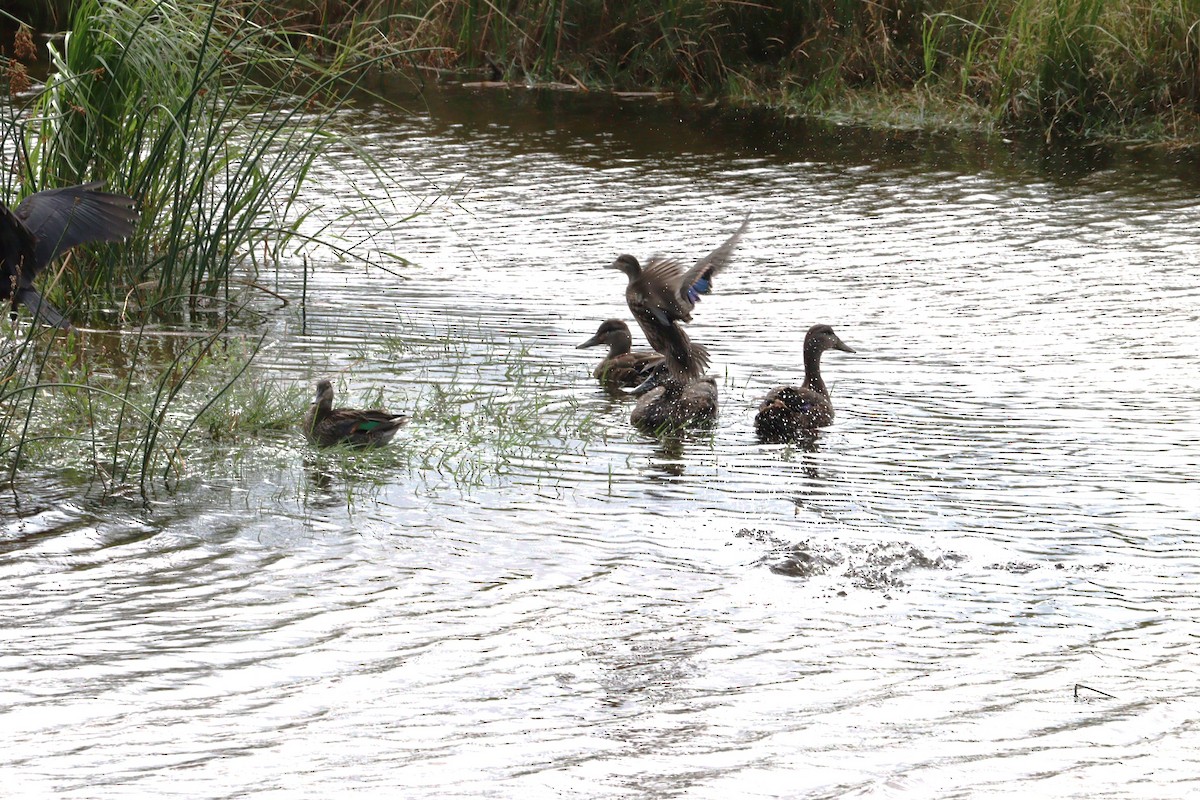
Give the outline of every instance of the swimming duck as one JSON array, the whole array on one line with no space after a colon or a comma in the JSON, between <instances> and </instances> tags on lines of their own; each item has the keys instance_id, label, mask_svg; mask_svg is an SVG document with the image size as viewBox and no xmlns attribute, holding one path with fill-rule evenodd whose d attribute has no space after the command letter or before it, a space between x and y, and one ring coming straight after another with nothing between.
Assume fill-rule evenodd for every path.
<instances>
[{"instance_id":1,"label":"swimming duck","mask_svg":"<svg viewBox=\"0 0 1200 800\"><path fill-rule=\"evenodd\" d=\"M26 305L35 316L56 327L71 328L64 315L43 299L33 285L33 279L58 256L77 245L94 241L117 241L132 235L139 217L133 199L124 195L101 192L102 183L90 183L62 188L46 190L29 195L14 209L0 202L0 301L10 300L14 316L19 303Z\"/></svg>"},{"instance_id":2,"label":"swimming duck","mask_svg":"<svg viewBox=\"0 0 1200 800\"><path fill-rule=\"evenodd\" d=\"M649 369L649 375L644 382L629 392L640 397L631 413L630 420L633 425L646 432L656 433L664 430L706 426L715 422L718 414L718 396L716 380L710 376L687 380L682 380L673 375L665 362L660 362Z\"/></svg>"},{"instance_id":3,"label":"swimming duck","mask_svg":"<svg viewBox=\"0 0 1200 800\"><path fill-rule=\"evenodd\" d=\"M595 368L593 375L605 388L636 387L643 381L642 369L652 363L663 359L661 355L652 351L631 351L632 339L629 328L624 322L618 319L609 319L602 323L594 336L577 346L578 350L602 344L608 345L609 351L607 355Z\"/></svg>"},{"instance_id":4,"label":"swimming duck","mask_svg":"<svg viewBox=\"0 0 1200 800\"><path fill-rule=\"evenodd\" d=\"M804 339L803 352L805 377L801 386L782 386L771 390L761 403L755 418L755 430L760 439L772 442L785 441L833 423L834 411L829 392L820 374L820 362L823 351L833 349L851 353L856 352L841 341L829 325L817 324L809 329Z\"/></svg>"},{"instance_id":5,"label":"swimming duck","mask_svg":"<svg viewBox=\"0 0 1200 800\"><path fill-rule=\"evenodd\" d=\"M609 267L622 271L629 279L626 291L626 299L630 310L642 329L651 347L665 357L673 375L684 383L702 376L709 365L709 355L705 348L692 342L679 323L691 322L691 312L702 295L710 292L714 276L728 265L734 250L748 225L748 216L735 233L720 246L688 268L678 259L654 257L643 267L633 255L621 254Z\"/></svg>"},{"instance_id":6,"label":"swimming duck","mask_svg":"<svg viewBox=\"0 0 1200 800\"><path fill-rule=\"evenodd\" d=\"M303 418L302 427L305 436L311 443L324 447L342 444L357 447L376 447L386 445L408 420L407 416L377 409L365 410L332 407L334 393L330 380L321 380L316 385L316 399Z\"/></svg>"}]
</instances>

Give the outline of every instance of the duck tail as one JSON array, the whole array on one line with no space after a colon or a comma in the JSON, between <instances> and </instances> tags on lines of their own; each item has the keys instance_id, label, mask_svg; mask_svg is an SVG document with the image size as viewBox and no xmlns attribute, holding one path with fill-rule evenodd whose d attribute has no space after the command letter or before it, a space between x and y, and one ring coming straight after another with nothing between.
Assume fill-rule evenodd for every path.
<instances>
[{"instance_id":1,"label":"duck tail","mask_svg":"<svg viewBox=\"0 0 1200 800\"><path fill-rule=\"evenodd\" d=\"M43 298L34 288L18 288L16 298L27 307L34 316L47 324L63 329L70 329L71 325L68 319L52 305Z\"/></svg>"}]
</instances>

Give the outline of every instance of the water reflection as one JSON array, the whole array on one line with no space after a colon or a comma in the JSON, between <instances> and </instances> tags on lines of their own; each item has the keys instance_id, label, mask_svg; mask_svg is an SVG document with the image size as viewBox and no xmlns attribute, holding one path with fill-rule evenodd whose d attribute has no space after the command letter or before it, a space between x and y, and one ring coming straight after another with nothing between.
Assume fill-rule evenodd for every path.
<instances>
[{"instance_id":1,"label":"water reflection","mask_svg":"<svg viewBox=\"0 0 1200 800\"><path fill-rule=\"evenodd\" d=\"M680 433L666 433L660 436L656 437L657 441L652 451L648 465L651 471L647 474L647 478L672 478L681 477L686 469L686 462L684 458L685 440L688 434Z\"/></svg>"},{"instance_id":2,"label":"water reflection","mask_svg":"<svg viewBox=\"0 0 1200 800\"><path fill-rule=\"evenodd\" d=\"M797 433L783 450L780 455L781 460L788 461L798 460L803 474L808 479L812 481L820 480L822 476L818 466L818 459L812 457L820 451L819 441L821 434L817 431L805 430ZM799 503L799 498L793 501Z\"/></svg>"}]
</instances>

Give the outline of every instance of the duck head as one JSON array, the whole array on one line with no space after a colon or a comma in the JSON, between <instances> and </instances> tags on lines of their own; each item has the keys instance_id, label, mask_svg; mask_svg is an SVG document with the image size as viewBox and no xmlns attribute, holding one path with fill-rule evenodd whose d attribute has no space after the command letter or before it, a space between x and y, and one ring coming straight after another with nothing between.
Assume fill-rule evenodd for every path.
<instances>
[{"instance_id":1,"label":"duck head","mask_svg":"<svg viewBox=\"0 0 1200 800\"><path fill-rule=\"evenodd\" d=\"M806 334L804 342L804 350L806 354L812 352L818 353L832 349L852 353L857 352L844 343L833 330L831 326L824 324L818 324L811 327Z\"/></svg>"},{"instance_id":2,"label":"duck head","mask_svg":"<svg viewBox=\"0 0 1200 800\"><path fill-rule=\"evenodd\" d=\"M627 254L621 254L608 267L619 270L632 280L636 279L641 274L641 268L639 263L634 256Z\"/></svg>"},{"instance_id":3,"label":"duck head","mask_svg":"<svg viewBox=\"0 0 1200 800\"><path fill-rule=\"evenodd\" d=\"M632 344L632 340L629 328L624 322L618 319L609 319L602 323L595 334L585 342L577 345L577 349L583 349L603 344L608 346L616 352L628 352Z\"/></svg>"}]
</instances>

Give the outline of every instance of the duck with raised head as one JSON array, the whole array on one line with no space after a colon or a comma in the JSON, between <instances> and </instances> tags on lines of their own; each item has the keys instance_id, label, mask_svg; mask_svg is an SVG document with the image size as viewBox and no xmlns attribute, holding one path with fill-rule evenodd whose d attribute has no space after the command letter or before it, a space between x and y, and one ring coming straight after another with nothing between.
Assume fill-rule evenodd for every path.
<instances>
[{"instance_id":1,"label":"duck with raised head","mask_svg":"<svg viewBox=\"0 0 1200 800\"><path fill-rule=\"evenodd\" d=\"M830 325L818 324L809 329L804 339L803 352L805 376L801 386L783 386L772 389L761 403L755 418L755 431L761 440L769 442L787 441L833 423L834 411L829 391L820 374L821 356L827 349L853 353L853 349L841 341Z\"/></svg>"},{"instance_id":2,"label":"duck with raised head","mask_svg":"<svg viewBox=\"0 0 1200 800\"><path fill-rule=\"evenodd\" d=\"M35 317L60 328L70 328L70 324L63 314L46 301L34 287L33 281L54 259L77 245L89 242L122 240L132 234L139 219L134 200L128 196L99 191L102 183L89 183L80 185L41 191L28 195L13 209L0 202L0 301L11 301L12 314L16 314L18 304L25 304Z\"/></svg>"},{"instance_id":3,"label":"duck with raised head","mask_svg":"<svg viewBox=\"0 0 1200 800\"><path fill-rule=\"evenodd\" d=\"M710 363L706 348L690 341L681 324L691 322L691 314L701 295L711 292L714 276L728 266L734 250L748 225L748 215L737 231L720 246L688 268L678 259L654 257L643 266L633 255L621 254L609 267L622 271L628 278L626 298L629 307L651 347L664 356L673 376L685 384L702 376Z\"/></svg>"},{"instance_id":4,"label":"duck with raised head","mask_svg":"<svg viewBox=\"0 0 1200 800\"><path fill-rule=\"evenodd\" d=\"M659 353L651 351L631 351L632 339L630 330L626 323L618 319L608 319L600 325L595 335L577 346L578 350L600 345L608 345L609 352L593 371L593 376L607 389L637 387L645 378L641 371L649 365L662 359Z\"/></svg>"},{"instance_id":5,"label":"duck with raised head","mask_svg":"<svg viewBox=\"0 0 1200 800\"><path fill-rule=\"evenodd\" d=\"M303 418L302 429L306 437L311 443L323 447L342 445L354 447L376 447L386 445L408 420L407 416L379 409L363 410L344 408L332 408L334 393L330 380L321 380L316 385L316 399Z\"/></svg>"},{"instance_id":6,"label":"duck with raised head","mask_svg":"<svg viewBox=\"0 0 1200 800\"><path fill-rule=\"evenodd\" d=\"M630 416L631 423L641 430L652 433L694 427L704 427L714 424L718 415L718 396L716 380L711 375L684 381L676 377L665 362L660 362L647 369L648 377L629 393L640 396Z\"/></svg>"}]
</instances>

